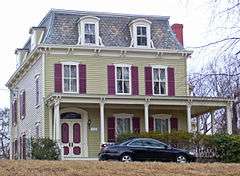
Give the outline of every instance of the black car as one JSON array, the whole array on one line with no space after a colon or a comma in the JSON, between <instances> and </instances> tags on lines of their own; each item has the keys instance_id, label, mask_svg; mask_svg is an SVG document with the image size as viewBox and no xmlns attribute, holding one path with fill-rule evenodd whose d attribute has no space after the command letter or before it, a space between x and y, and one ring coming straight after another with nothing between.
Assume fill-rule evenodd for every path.
<instances>
[{"instance_id":1,"label":"black car","mask_svg":"<svg viewBox=\"0 0 240 176\"><path fill-rule=\"evenodd\" d=\"M146 138L133 138L135 139L130 139L122 143L113 145L107 146L100 151L99 156L99 160L118 160L123 162L138 161L152 161L173 162L184 163L189 162L193 162L197 159L196 158L192 152L190 152L172 147L166 144L154 139Z\"/></svg>"}]
</instances>

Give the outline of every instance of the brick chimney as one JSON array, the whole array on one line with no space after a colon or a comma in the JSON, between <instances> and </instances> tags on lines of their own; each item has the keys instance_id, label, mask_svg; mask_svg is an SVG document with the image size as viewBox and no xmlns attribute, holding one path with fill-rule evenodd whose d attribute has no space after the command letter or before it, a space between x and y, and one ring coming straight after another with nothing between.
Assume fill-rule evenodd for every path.
<instances>
[{"instance_id":1,"label":"brick chimney","mask_svg":"<svg viewBox=\"0 0 240 176\"><path fill-rule=\"evenodd\" d=\"M174 24L171 26L172 30L175 34L177 39L179 42L180 44L181 42L182 46L184 46L183 43L183 25L181 24L176 24L178 23Z\"/></svg>"}]
</instances>

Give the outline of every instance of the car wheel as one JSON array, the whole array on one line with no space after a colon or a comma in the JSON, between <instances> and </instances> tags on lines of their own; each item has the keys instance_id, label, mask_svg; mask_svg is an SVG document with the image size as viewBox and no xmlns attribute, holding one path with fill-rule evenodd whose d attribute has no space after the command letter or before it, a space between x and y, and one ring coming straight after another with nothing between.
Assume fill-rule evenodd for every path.
<instances>
[{"instance_id":1,"label":"car wheel","mask_svg":"<svg viewBox=\"0 0 240 176\"><path fill-rule=\"evenodd\" d=\"M124 162L131 162L132 161L132 157L128 154L123 154L121 158L121 161Z\"/></svg>"},{"instance_id":2,"label":"car wheel","mask_svg":"<svg viewBox=\"0 0 240 176\"><path fill-rule=\"evenodd\" d=\"M178 155L176 159L176 162L179 163L186 163L187 161L186 157L182 155Z\"/></svg>"}]
</instances>

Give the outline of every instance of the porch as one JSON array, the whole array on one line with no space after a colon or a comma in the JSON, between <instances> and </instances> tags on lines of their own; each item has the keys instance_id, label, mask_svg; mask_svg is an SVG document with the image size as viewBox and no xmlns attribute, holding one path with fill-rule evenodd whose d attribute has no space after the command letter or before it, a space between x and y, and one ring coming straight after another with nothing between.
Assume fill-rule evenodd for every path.
<instances>
[{"instance_id":1,"label":"porch","mask_svg":"<svg viewBox=\"0 0 240 176\"><path fill-rule=\"evenodd\" d=\"M214 126L214 111L215 111L221 108L226 108L227 120L227 131L230 135L232 132L232 117L231 106L232 100L227 99L215 98L182 97L160 97L130 96L99 96L58 94L52 94L47 100L49 107L49 134L50 138L55 139L63 149L62 151L64 154L64 149L62 143L63 137L62 133L63 127L61 126L63 122L62 114L68 112L74 112L81 115L81 120L79 121L81 128L81 146L80 157L96 157L99 150L100 145L107 142L113 142L118 133L120 133L123 129L119 128L122 120L116 120L126 116L131 120L123 122L130 124L123 127L126 130L135 131L166 130L169 132L172 130L185 130L192 133L192 128L191 119L205 113L211 113L212 117L212 126ZM67 146L73 146L72 142L71 144L67 143ZM64 119L69 122L73 120L70 119ZM73 130L69 134L74 136ZM156 119L165 119L162 122ZM167 125L161 125L165 121ZM70 159L74 159L74 157L70 157ZM114 118L114 121L109 119Z\"/></svg>"}]
</instances>

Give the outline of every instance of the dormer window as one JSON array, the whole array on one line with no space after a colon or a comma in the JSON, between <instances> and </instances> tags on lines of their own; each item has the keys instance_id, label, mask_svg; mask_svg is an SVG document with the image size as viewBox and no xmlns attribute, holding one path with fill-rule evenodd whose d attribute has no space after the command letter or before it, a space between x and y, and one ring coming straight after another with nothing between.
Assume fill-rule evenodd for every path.
<instances>
[{"instance_id":1,"label":"dormer window","mask_svg":"<svg viewBox=\"0 0 240 176\"><path fill-rule=\"evenodd\" d=\"M132 38L130 46L131 47L150 48L154 48L153 41L152 43L151 36L151 22L145 19L141 18L134 20L129 24L130 28L131 38Z\"/></svg>"},{"instance_id":2,"label":"dormer window","mask_svg":"<svg viewBox=\"0 0 240 176\"><path fill-rule=\"evenodd\" d=\"M96 39L94 38L96 38L95 29L95 24L91 24L87 23L85 25L85 29L84 34L85 32L84 37L84 43L87 44L94 44L96 43Z\"/></svg>"},{"instance_id":3,"label":"dormer window","mask_svg":"<svg viewBox=\"0 0 240 176\"><path fill-rule=\"evenodd\" d=\"M103 45L102 41L99 35L99 21L100 19L96 17L92 16L84 16L79 19L78 26L79 37L78 40L78 45L95 45L100 46L98 45Z\"/></svg>"}]
</instances>

